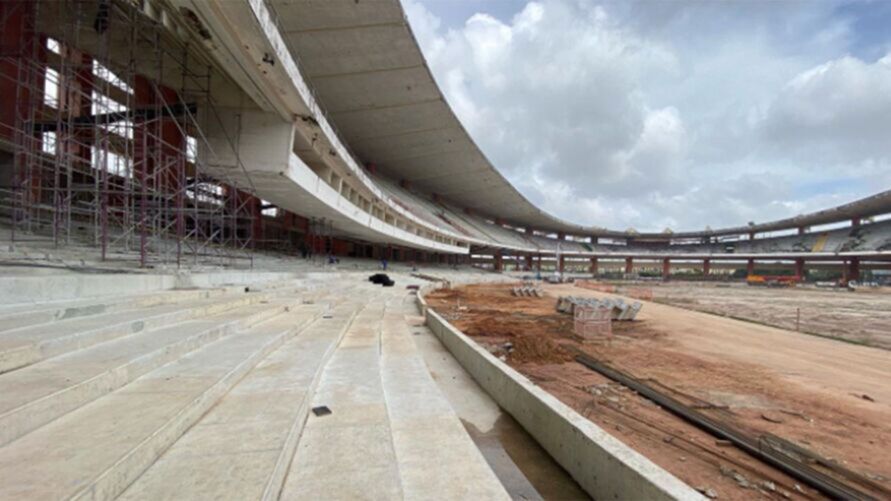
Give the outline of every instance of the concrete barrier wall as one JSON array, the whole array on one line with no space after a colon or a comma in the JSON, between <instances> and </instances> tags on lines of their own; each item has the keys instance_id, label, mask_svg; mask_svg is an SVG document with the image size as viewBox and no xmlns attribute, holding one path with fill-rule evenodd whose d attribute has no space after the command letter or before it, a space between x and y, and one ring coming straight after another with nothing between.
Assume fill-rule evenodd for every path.
<instances>
[{"instance_id":1,"label":"concrete barrier wall","mask_svg":"<svg viewBox=\"0 0 891 501\"><path fill-rule=\"evenodd\" d=\"M10 276L0 278L0 304L5 305L20 303L30 303L88 298L104 296L128 295L173 289L178 279L173 275L141 274L76 274L64 275L55 275Z\"/></svg>"},{"instance_id":2,"label":"concrete barrier wall","mask_svg":"<svg viewBox=\"0 0 891 501\"><path fill-rule=\"evenodd\" d=\"M633 450L502 362L450 324L434 311L428 308L422 295L435 287L427 286L419 292L419 301L428 326L464 368L497 403L520 423L523 427L594 499L661 500L665 499L704 500L702 495L640 454Z\"/></svg>"},{"instance_id":3,"label":"concrete barrier wall","mask_svg":"<svg viewBox=\"0 0 891 501\"><path fill-rule=\"evenodd\" d=\"M67 274L16 276L0 277L0 305L8 305L127 295L141 294L173 289L204 288L218 287L228 285L260 285L301 278L304 274L284 272L221 271L206 273L153 274L124 273L120 274Z\"/></svg>"}]
</instances>

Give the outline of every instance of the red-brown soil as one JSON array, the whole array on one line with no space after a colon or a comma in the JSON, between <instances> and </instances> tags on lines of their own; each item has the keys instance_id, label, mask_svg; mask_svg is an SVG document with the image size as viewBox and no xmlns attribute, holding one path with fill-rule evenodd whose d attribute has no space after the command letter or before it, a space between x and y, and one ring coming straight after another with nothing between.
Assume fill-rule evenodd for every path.
<instances>
[{"instance_id":1,"label":"red-brown soil","mask_svg":"<svg viewBox=\"0 0 891 501\"><path fill-rule=\"evenodd\" d=\"M784 498L821 498L814 490L672 415L650 401L575 362L571 354L577 348L660 389L711 416L725 421L754 436L770 433L796 443L861 474L888 489L891 476L891 397L877 385L891 386L891 353L647 302L637 322L613 322L613 337L594 344L581 344L572 337L572 318L554 311L556 295L606 295L564 285L548 287L550 298L511 297L509 285L475 285L430 293L427 302L454 325L535 382L609 432L695 488L721 499ZM838 366L812 358L818 353L844 360L860 360ZM809 349L809 356L795 355Z\"/></svg>"}]
</instances>

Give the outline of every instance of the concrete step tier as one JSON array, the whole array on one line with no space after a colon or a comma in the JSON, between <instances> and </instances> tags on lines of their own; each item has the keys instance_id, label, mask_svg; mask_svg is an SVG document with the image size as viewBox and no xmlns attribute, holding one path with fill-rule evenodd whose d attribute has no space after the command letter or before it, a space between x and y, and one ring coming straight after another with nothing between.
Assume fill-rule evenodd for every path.
<instances>
[{"instance_id":1,"label":"concrete step tier","mask_svg":"<svg viewBox=\"0 0 891 501\"><path fill-rule=\"evenodd\" d=\"M432 496L441 499L509 499L508 495L465 430L457 416L433 380L415 345L405 314L419 314L413 302L406 304L404 295L393 292L375 296L358 315L325 369L312 401L312 407L327 406L331 415L310 415L279 499L428 499Z\"/></svg>"},{"instance_id":2,"label":"concrete step tier","mask_svg":"<svg viewBox=\"0 0 891 501\"><path fill-rule=\"evenodd\" d=\"M315 277L282 286L267 284L262 292L229 291L168 296L137 294L117 302L73 301L55 304L55 312L105 303L107 308L61 318L33 315L34 321L0 332L0 351L32 346L32 357L16 365L8 355L0 384L0 499L236 499L429 498L431 491L444 498L507 499L507 494L473 443L417 353L408 319L419 315L413 299L404 289L375 287L359 275ZM331 414L315 416L312 407L328 406ZM400 285L420 282L400 276ZM10 314L25 318L26 312L6 310Z\"/></svg>"},{"instance_id":3,"label":"concrete step tier","mask_svg":"<svg viewBox=\"0 0 891 501\"><path fill-rule=\"evenodd\" d=\"M176 443L123 494L122 499L278 499L285 478L309 411L309 403L323 367L355 317L356 306L351 304L333 309L325 318L318 319L257 366L209 412Z\"/></svg>"},{"instance_id":4,"label":"concrete step tier","mask_svg":"<svg viewBox=\"0 0 891 501\"><path fill-rule=\"evenodd\" d=\"M0 445L5 444L32 430L37 428L82 405L124 386L142 375L207 344L256 324L284 311L292 302L277 301L253 305L230 307L226 312L157 329L142 331L38 363L0 376L0 386L6 390L0 394Z\"/></svg>"},{"instance_id":5,"label":"concrete step tier","mask_svg":"<svg viewBox=\"0 0 891 501\"><path fill-rule=\"evenodd\" d=\"M318 314L318 307L309 305L275 316L248 329L212 342L136 379L125 386L79 408L8 444L0 450L0 499L111 499L118 495L152 465L159 456L195 423L264 358L295 334Z\"/></svg>"},{"instance_id":6,"label":"concrete step tier","mask_svg":"<svg viewBox=\"0 0 891 501\"><path fill-rule=\"evenodd\" d=\"M243 287L229 287L229 288L182 290L177 290L128 296L128 295L68 301L53 301L41 303L32 303L11 305L0 307L0 333L8 331L48 324L59 321L111 313L129 309L214 297L233 292L232 290L243 291Z\"/></svg>"},{"instance_id":7,"label":"concrete step tier","mask_svg":"<svg viewBox=\"0 0 891 501\"><path fill-rule=\"evenodd\" d=\"M256 304L282 293L277 289L269 292L225 295L221 298L213 296L189 301L181 301L140 306L138 297L135 304L106 313L78 316L53 322L25 326L0 332L0 374L76 350L120 337L173 325L186 320L214 314L244 305Z\"/></svg>"}]
</instances>

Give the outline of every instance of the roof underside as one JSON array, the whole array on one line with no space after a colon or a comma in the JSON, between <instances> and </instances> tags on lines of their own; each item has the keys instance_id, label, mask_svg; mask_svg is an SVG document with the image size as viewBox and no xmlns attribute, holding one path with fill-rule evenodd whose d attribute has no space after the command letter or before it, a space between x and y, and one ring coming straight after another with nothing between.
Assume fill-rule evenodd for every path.
<instances>
[{"instance_id":1,"label":"roof underside","mask_svg":"<svg viewBox=\"0 0 891 501\"><path fill-rule=\"evenodd\" d=\"M527 200L494 168L474 143L448 105L433 78L407 23L398 0L327 1L299 0L272 0L272 4L279 17L279 26L328 115L359 159L367 164L374 164L380 172L398 180L406 180L419 190L440 195L466 207L516 223L563 231L579 231L581 227L562 223L543 213Z\"/></svg>"},{"instance_id":2,"label":"roof underside","mask_svg":"<svg viewBox=\"0 0 891 501\"><path fill-rule=\"evenodd\" d=\"M473 141L445 100L430 71L406 20L399 0L269 0L279 19L279 27L330 119L359 160L374 165L382 173L398 180L405 180L418 190L438 194L462 206L521 227L528 226L545 231L620 237L624 232L570 224L541 211L517 191L492 165ZM837 208L810 215L778 222L718 230L675 233L676 237L740 233L751 230L766 231L800 225L820 224L840 220ZM884 192L864 205L874 213L891 212L891 192ZM871 215L859 211L865 207L847 207L863 216Z\"/></svg>"}]
</instances>

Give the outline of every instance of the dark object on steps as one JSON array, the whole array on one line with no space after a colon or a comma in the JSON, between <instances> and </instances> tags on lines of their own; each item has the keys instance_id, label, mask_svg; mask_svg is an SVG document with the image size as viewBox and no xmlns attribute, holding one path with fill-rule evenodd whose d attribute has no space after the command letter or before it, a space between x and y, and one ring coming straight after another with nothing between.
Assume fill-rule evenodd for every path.
<instances>
[{"instance_id":1,"label":"dark object on steps","mask_svg":"<svg viewBox=\"0 0 891 501\"><path fill-rule=\"evenodd\" d=\"M315 416L321 417L324 416L329 415L333 412L326 406L320 406L312 408L312 411Z\"/></svg>"},{"instance_id":2,"label":"dark object on steps","mask_svg":"<svg viewBox=\"0 0 891 501\"><path fill-rule=\"evenodd\" d=\"M373 283L376 284L380 284L388 280L390 280L389 279L388 275L382 273L378 273L370 276L369 276L368 280Z\"/></svg>"}]
</instances>

